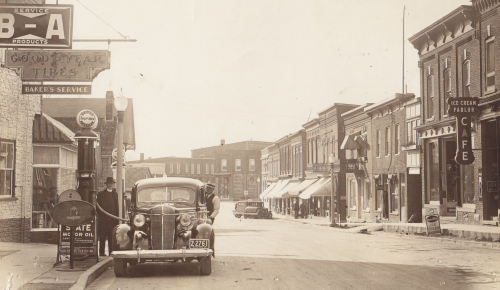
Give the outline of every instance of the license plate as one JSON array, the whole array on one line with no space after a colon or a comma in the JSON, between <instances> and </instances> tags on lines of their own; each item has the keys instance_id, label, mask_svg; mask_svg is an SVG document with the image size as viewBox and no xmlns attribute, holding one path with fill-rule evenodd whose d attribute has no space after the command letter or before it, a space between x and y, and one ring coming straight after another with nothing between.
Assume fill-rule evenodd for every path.
<instances>
[{"instance_id":1,"label":"license plate","mask_svg":"<svg viewBox=\"0 0 500 290\"><path fill-rule=\"evenodd\" d=\"M209 248L209 240L207 239L191 239L190 242L190 248Z\"/></svg>"}]
</instances>

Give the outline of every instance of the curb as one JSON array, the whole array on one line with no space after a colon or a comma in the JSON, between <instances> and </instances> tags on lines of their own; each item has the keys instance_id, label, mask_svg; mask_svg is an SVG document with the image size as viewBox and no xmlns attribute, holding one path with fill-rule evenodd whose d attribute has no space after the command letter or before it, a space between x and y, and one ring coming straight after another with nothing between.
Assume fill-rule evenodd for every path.
<instances>
[{"instance_id":1,"label":"curb","mask_svg":"<svg viewBox=\"0 0 500 290\"><path fill-rule=\"evenodd\" d=\"M500 243L490 242L484 242L469 240L451 239L447 239L446 236L442 236L442 238L436 237L432 237L420 236L412 234L405 235L387 231L377 231L374 235L389 235L399 237L401 238L418 239L433 241L436 243L444 243L470 247L496 250L500 250ZM374 234L375 233L371 231L370 234Z\"/></svg>"},{"instance_id":2,"label":"curb","mask_svg":"<svg viewBox=\"0 0 500 290\"><path fill-rule=\"evenodd\" d=\"M112 266L113 257L108 257L90 268L80 275L77 281L70 289L71 290L83 290L99 277L108 267Z\"/></svg>"}]
</instances>

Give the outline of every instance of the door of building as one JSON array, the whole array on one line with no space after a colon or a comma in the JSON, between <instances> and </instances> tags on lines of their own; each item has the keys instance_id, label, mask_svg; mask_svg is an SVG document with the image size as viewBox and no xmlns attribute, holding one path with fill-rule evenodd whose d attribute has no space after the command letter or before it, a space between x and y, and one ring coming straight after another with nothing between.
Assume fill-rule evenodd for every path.
<instances>
[{"instance_id":1,"label":"door of building","mask_svg":"<svg viewBox=\"0 0 500 290\"><path fill-rule=\"evenodd\" d=\"M484 211L484 220L492 220L492 218L498 216L498 211L500 207L499 177L498 167L499 161L498 163L499 154L498 150L499 144L498 118L484 123L484 128L483 132L484 140L482 151L483 155L483 183L485 185L483 193Z\"/></svg>"},{"instance_id":2,"label":"door of building","mask_svg":"<svg viewBox=\"0 0 500 290\"><path fill-rule=\"evenodd\" d=\"M444 157L446 158L444 162L445 167L444 180L444 184L443 188L445 192L441 197L441 201L445 208L445 216L456 216L456 208L459 204L460 180L460 175L459 164L455 161L455 157L457 148L457 144L455 140L445 140L444 144L445 148L445 152Z\"/></svg>"}]
</instances>

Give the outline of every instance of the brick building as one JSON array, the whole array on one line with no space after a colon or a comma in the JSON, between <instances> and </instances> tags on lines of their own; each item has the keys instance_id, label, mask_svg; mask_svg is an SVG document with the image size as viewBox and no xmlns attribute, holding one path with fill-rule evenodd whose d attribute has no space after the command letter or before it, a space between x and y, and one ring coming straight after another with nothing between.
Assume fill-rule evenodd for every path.
<instances>
[{"instance_id":1,"label":"brick building","mask_svg":"<svg viewBox=\"0 0 500 290\"><path fill-rule=\"evenodd\" d=\"M344 131L346 135L342 141L340 149L345 153L345 177L347 205L347 220L352 222L369 221L375 220L375 199L372 193L372 162L373 164L372 154L373 146L371 138L371 118L365 113L365 109L373 104L371 103L360 106L344 113L341 116L344 122Z\"/></svg>"},{"instance_id":2,"label":"brick building","mask_svg":"<svg viewBox=\"0 0 500 290\"><path fill-rule=\"evenodd\" d=\"M141 154L141 160L132 161L128 162L128 166L135 167L142 165L146 166L151 169L153 164L163 165L164 169L159 177L163 176L163 173L170 177L183 177L197 179L204 182L209 182L215 183L215 158L195 158L173 157L150 158L145 160Z\"/></svg>"},{"instance_id":3,"label":"brick building","mask_svg":"<svg viewBox=\"0 0 500 290\"><path fill-rule=\"evenodd\" d=\"M32 210L32 180L33 164L32 156L33 148L32 140L33 130L33 122L35 115L41 113L41 95L21 95L21 81L14 71L0 67L0 242L30 242L30 237Z\"/></svg>"},{"instance_id":4,"label":"brick building","mask_svg":"<svg viewBox=\"0 0 500 290\"><path fill-rule=\"evenodd\" d=\"M407 197L406 178L406 155L402 150L402 137L406 135L406 116L405 103L415 98L413 94L396 94L392 97L365 108L365 113L369 115L371 119L371 142L373 150L371 150L373 180L372 191L374 194L373 210L377 218L391 222L397 222L404 221L401 216L406 216L406 211L402 215L402 208L406 208Z\"/></svg>"},{"instance_id":5,"label":"brick building","mask_svg":"<svg viewBox=\"0 0 500 290\"><path fill-rule=\"evenodd\" d=\"M483 210L483 201L491 197L498 196L498 190L484 199L479 189L480 179L484 158L495 160L485 174L492 174L489 180L499 179L494 176L493 163L497 164L496 153L488 157L482 152L475 151L476 161L469 165L459 165L455 160L457 148L456 125L456 118L448 115L448 105L447 100L451 97L479 97L483 106L482 116L472 124L472 138L473 148L481 148L484 141L496 144L497 137L494 142L488 136L496 131L496 120L491 121L485 116L495 89L494 83L486 85L487 78L482 77L481 66L485 61L484 46L495 38L487 35L493 31L486 28L488 24L481 29L481 22L476 10L471 6L461 6L413 36L409 40L418 51L420 58L421 94L422 98L421 113L421 124L417 127L423 147L422 170L422 215L438 214L446 219L454 222L481 223L482 218L491 220L491 216L498 216L497 206L486 214ZM486 128L489 134L481 134L482 128ZM479 1L473 1L479 6Z\"/></svg>"},{"instance_id":6,"label":"brick building","mask_svg":"<svg viewBox=\"0 0 500 290\"><path fill-rule=\"evenodd\" d=\"M210 158L214 159L214 172L215 184L219 195L224 199L233 200L242 200L247 199L258 200L260 192L259 185L261 173L261 150L272 144L271 142L255 141L248 141L226 144L225 140L221 140L221 145L191 150L191 158ZM244 195L246 191L249 195Z\"/></svg>"}]
</instances>

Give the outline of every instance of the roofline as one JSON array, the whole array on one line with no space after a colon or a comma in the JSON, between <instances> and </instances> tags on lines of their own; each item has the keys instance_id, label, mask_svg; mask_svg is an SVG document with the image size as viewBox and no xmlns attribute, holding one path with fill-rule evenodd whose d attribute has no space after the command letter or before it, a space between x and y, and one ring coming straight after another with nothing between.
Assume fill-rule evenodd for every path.
<instances>
[{"instance_id":1,"label":"roofline","mask_svg":"<svg viewBox=\"0 0 500 290\"><path fill-rule=\"evenodd\" d=\"M357 106L355 107L360 106L355 104L338 103L334 103L334 104L325 109L318 112L317 113L317 114L321 114L337 106L353 106L351 107Z\"/></svg>"},{"instance_id":2,"label":"roofline","mask_svg":"<svg viewBox=\"0 0 500 290\"><path fill-rule=\"evenodd\" d=\"M366 103L362 105L361 105L356 108L353 109L349 111L347 111L341 114L342 117L344 117L352 113L354 113L360 110L360 111L364 112L364 108L368 107L374 104L375 103Z\"/></svg>"},{"instance_id":3,"label":"roofline","mask_svg":"<svg viewBox=\"0 0 500 290\"><path fill-rule=\"evenodd\" d=\"M422 30L418 32L409 38L407 39L411 42L412 42L423 35L428 32L433 28L437 26L440 23L462 11L467 10L474 10L473 6L471 5L462 5L457 8L438 20L433 23Z\"/></svg>"},{"instance_id":4,"label":"roofline","mask_svg":"<svg viewBox=\"0 0 500 290\"><path fill-rule=\"evenodd\" d=\"M392 97L388 98L381 101L365 108L364 111L366 113L370 113L376 110L393 104L398 102L402 102L403 103L411 99L415 98L415 96L413 93L401 94L397 93Z\"/></svg>"}]
</instances>

